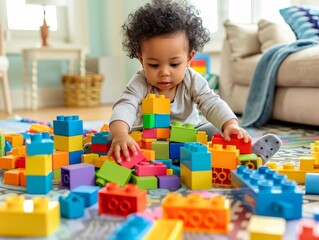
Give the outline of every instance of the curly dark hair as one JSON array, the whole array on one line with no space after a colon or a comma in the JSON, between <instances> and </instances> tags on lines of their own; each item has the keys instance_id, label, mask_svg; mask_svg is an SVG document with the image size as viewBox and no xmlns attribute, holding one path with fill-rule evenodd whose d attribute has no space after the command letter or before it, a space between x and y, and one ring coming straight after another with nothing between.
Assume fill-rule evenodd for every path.
<instances>
[{"instance_id":1,"label":"curly dark hair","mask_svg":"<svg viewBox=\"0 0 319 240\"><path fill-rule=\"evenodd\" d=\"M185 31L189 41L189 53L193 50L198 51L202 51L205 45L210 39L208 29L203 27L202 23L202 19L199 15L199 11L192 5L191 5L186 1L181 1L178 3L173 0L153 0L153 1L138 9L133 13L129 15L126 21L122 26L122 29L124 37L122 43L124 50L130 58L138 58L138 54L141 50L141 42L152 37L167 34L174 33L180 31Z\"/></svg>"}]
</instances>

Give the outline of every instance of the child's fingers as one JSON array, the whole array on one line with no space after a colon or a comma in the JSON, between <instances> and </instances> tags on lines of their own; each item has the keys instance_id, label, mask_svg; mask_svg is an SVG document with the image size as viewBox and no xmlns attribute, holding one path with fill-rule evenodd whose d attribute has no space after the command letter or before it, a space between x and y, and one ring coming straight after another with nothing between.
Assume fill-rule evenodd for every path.
<instances>
[{"instance_id":1,"label":"child's fingers","mask_svg":"<svg viewBox=\"0 0 319 240\"><path fill-rule=\"evenodd\" d=\"M126 144L124 144L121 146L121 150L123 154L123 155L127 162L128 160L128 163L131 159L130 160L130 155L129 150Z\"/></svg>"},{"instance_id":2,"label":"child's fingers","mask_svg":"<svg viewBox=\"0 0 319 240\"><path fill-rule=\"evenodd\" d=\"M113 153L116 161L120 163L121 161L121 155L120 157L121 150L120 145L115 145L114 148L114 152Z\"/></svg>"}]
</instances>

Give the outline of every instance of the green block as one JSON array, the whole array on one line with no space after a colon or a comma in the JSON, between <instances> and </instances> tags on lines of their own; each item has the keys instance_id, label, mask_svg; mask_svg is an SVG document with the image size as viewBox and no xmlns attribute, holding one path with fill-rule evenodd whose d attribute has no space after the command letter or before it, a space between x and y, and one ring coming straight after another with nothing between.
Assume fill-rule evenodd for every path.
<instances>
[{"instance_id":1,"label":"green block","mask_svg":"<svg viewBox=\"0 0 319 240\"><path fill-rule=\"evenodd\" d=\"M140 176L132 175L132 183L136 184L138 187L138 188L146 190L153 189L157 189L158 187L158 181L156 177L154 176Z\"/></svg>"},{"instance_id":2,"label":"green block","mask_svg":"<svg viewBox=\"0 0 319 240\"><path fill-rule=\"evenodd\" d=\"M61 169L57 169L53 170L53 179L57 179L61 178Z\"/></svg>"},{"instance_id":3,"label":"green block","mask_svg":"<svg viewBox=\"0 0 319 240\"><path fill-rule=\"evenodd\" d=\"M103 165L102 166L96 173L96 184L102 187L104 187L106 183L106 182L110 182L117 183L122 187L126 185L129 181L131 177L132 173L131 169L126 168L119 165L110 161L104 161Z\"/></svg>"},{"instance_id":4,"label":"green block","mask_svg":"<svg viewBox=\"0 0 319 240\"><path fill-rule=\"evenodd\" d=\"M188 123L184 125L182 125L182 122L176 121L171 125L170 141L177 142L183 142L181 143L190 142L195 142L197 141L196 136L197 130L195 129L193 124Z\"/></svg>"},{"instance_id":5,"label":"green block","mask_svg":"<svg viewBox=\"0 0 319 240\"><path fill-rule=\"evenodd\" d=\"M143 128L147 128L147 129L151 128L155 128L155 114L143 114Z\"/></svg>"},{"instance_id":6,"label":"green block","mask_svg":"<svg viewBox=\"0 0 319 240\"><path fill-rule=\"evenodd\" d=\"M155 152L155 159L160 160L167 159L165 160L169 159L169 142L167 141L156 141L152 142L152 150L156 151Z\"/></svg>"},{"instance_id":7,"label":"green block","mask_svg":"<svg viewBox=\"0 0 319 240\"><path fill-rule=\"evenodd\" d=\"M248 166L251 169L258 169L259 166L258 161L258 156L256 154L252 153L250 154L241 154L238 156L239 164L242 165Z\"/></svg>"},{"instance_id":8,"label":"green block","mask_svg":"<svg viewBox=\"0 0 319 240\"><path fill-rule=\"evenodd\" d=\"M0 134L0 157L4 156L5 154L5 135L4 134Z\"/></svg>"}]
</instances>

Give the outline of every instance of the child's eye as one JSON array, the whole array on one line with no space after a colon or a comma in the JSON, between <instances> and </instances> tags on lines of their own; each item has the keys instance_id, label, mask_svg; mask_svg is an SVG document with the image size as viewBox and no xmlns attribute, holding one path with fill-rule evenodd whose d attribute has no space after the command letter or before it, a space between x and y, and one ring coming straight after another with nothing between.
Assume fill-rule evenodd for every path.
<instances>
[{"instance_id":1,"label":"child's eye","mask_svg":"<svg viewBox=\"0 0 319 240\"><path fill-rule=\"evenodd\" d=\"M174 63L176 64L170 64L172 68L173 66L174 68L179 66L181 64L177 63Z\"/></svg>"},{"instance_id":2,"label":"child's eye","mask_svg":"<svg viewBox=\"0 0 319 240\"><path fill-rule=\"evenodd\" d=\"M149 64L149 66L153 68L157 68L158 66L158 64Z\"/></svg>"}]
</instances>

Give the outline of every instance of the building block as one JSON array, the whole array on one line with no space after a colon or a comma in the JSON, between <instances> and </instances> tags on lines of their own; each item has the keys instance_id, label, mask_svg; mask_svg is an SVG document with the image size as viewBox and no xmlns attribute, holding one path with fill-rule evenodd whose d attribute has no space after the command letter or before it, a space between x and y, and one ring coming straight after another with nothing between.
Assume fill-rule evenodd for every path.
<instances>
[{"instance_id":1,"label":"building block","mask_svg":"<svg viewBox=\"0 0 319 240\"><path fill-rule=\"evenodd\" d=\"M143 149L150 149L151 151L152 147L152 142L157 141L157 140L156 138L152 138L146 139L148 138L142 138L142 145L140 147Z\"/></svg>"},{"instance_id":2,"label":"building block","mask_svg":"<svg viewBox=\"0 0 319 240\"><path fill-rule=\"evenodd\" d=\"M245 165L249 167L251 169L257 169L258 167L262 165L262 163L261 158L256 155L257 154L252 153L250 154L240 154L238 157L238 161L240 165Z\"/></svg>"},{"instance_id":3,"label":"building block","mask_svg":"<svg viewBox=\"0 0 319 240\"><path fill-rule=\"evenodd\" d=\"M96 176L96 184L101 187L105 186L106 182L112 182L117 183L121 186L122 186L126 185L129 181L132 175L132 171L131 170L127 168L111 162L109 161L104 161L104 162L101 168L97 171Z\"/></svg>"},{"instance_id":4,"label":"building block","mask_svg":"<svg viewBox=\"0 0 319 240\"><path fill-rule=\"evenodd\" d=\"M145 157L139 148L136 148L137 154L138 155L133 155L130 151L130 161L126 161L126 160L122 152L121 153L120 158L121 156L121 162L119 164L124 167L131 169L132 168L138 163L144 161L146 161L146 159ZM112 156L115 160L116 159L114 154L112 154Z\"/></svg>"},{"instance_id":5,"label":"building block","mask_svg":"<svg viewBox=\"0 0 319 240\"><path fill-rule=\"evenodd\" d=\"M192 171L211 171L212 167L211 153L207 151L207 146L203 145L202 144L197 142L192 142L194 143L185 143L185 145L184 146L180 148L180 164L182 164L186 167Z\"/></svg>"},{"instance_id":6,"label":"building block","mask_svg":"<svg viewBox=\"0 0 319 240\"><path fill-rule=\"evenodd\" d=\"M149 190L152 189L157 189L158 187L158 179L154 176L137 176L133 174L131 180L131 182L137 185L139 189Z\"/></svg>"},{"instance_id":7,"label":"building block","mask_svg":"<svg viewBox=\"0 0 319 240\"><path fill-rule=\"evenodd\" d=\"M169 139L170 137L170 128L158 128L156 129L157 139Z\"/></svg>"},{"instance_id":8,"label":"building block","mask_svg":"<svg viewBox=\"0 0 319 240\"><path fill-rule=\"evenodd\" d=\"M94 165L85 163L79 163L81 164L77 164L66 166L61 167L61 188L65 188L71 190L79 186L83 185L87 185L94 186L95 184L95 170Z\"/></svg>"},{"instance_id":9,"label":"building block","mask_svg":"<svg viewBox=\"0 0 319 240\"><path fill-rule=\"evenodd\" d=\"M10 134L5 134L5 140L9 141L12 147L20 146L24 145L24 139L22 134L12 133L8 133Z\"/></svg>"},{"instance_id":10,"label":"building block","mask_svg":"<svg viewBox=\"0 0 319 240\"><path fill-rule=\"evenodd\" d=\"M155 128L150 128L148 129L143 129L142 138L152 138L157 139L157 129Z\"/></svg>"},{"instance_id":11,"label":"building block","mask_svg":"<svg viewBox=\"0 0 319 240\"><path fill-rule=\"evenodd\" d=\"M231 185L231 171L230 169L216 168L212 168L212 182L213 186L217 186L230 187Z\"/></svg>"},{"instance_id":12,"label":"building block","mask_svg":"<svg viewBox=\"0 0 319 240\"><path fill-rule=\"evenodd\" d=\"M100 129L100 132L107 131L109 131L109 125L105 123L105 125L104 123Z\"/></svg>"},{"instance_id":13,"label":"building block","mask_svg":"<svg viewBox=\"0 0 319 240\"><path fill-rule=\"evenodd\" d=\"M83 150L80 150L76 151L68 152L69 158L69 164L71 165L81 163L82 159L82 155L84 152Z\"/></svg>"},{"instance_id":14,"label":"building block","mask_svg":"<svg viewBox=\"0 0 319 240\"><path fill-rule=\"evenodd\" d=\"M100 158L99 157L99 155L95 153L85 153L87 154L83 154L82 157L82 163L86 163L95 165L94 164L94 159Z\"/></svg>"},{"instance_id":15,"label":"building block","mask_svg":"<svg viewBox=\"0 0 319 240\"><path fill-rule=\"evenodd\" d=\"M155 114L143 114L143 128L146 129L150 129L155 128Z\"/></svg>"},{"instance_id":16,"label":"building block","mask_svg":"<svg viewBox=\"0 0 319 240\"><path fill-rule=\"evenodd\" d=\"M284 235L286 231L286 220L282 218L270 217L252 215L250 219L247 228L249 233L250 239L251 240L266 240L270 239L275 240L280 240L284 239Z\"/></svg>"},{"instance_id":17,"label":"building block","mask_svg":"<svg viewBox=\"0 0 319 240\"><path fill-rule=\"evenodd\" d=\"M137 240L144 239L145 234L146 235L153 225L153 222L141 216L135 215L137 214L132 214L127 218L125 222L121 224L113 234L107 239L112 240L120 240L118 239L125 240Z\"/></svg>"},{"instance_id":18,"label":"building block","mask_svg":"<svg viewBox=\"0 0 319 240\"><path fill-rule=\"evenodd\" d=\"M180 174L181 182L185 184L189 189L194 190L198 190L211 189L212 187L212 170L200 171L192 171L182 164L180 166ZM175 172L173 174L177 175Z\"/></svg>"},{"instance_id":19,"label":"building block","mask_svg":"<svg viewBox=\"0 0 319 240\"><path fill-rule=\"evenodd\" d=\"M16 161L16 168L25 168L25 156L21 157L23 156L19 157L18 157Z\"/></svg>"},{"instance_id":20,"label":"building block","mask_svg":"<svg viewBox=\"0 0 319 240\"><path fill-rule=\"evenodd\" d=\"M59 115L61 116L57 116L56 120L53 120L53 131L54 135L67 136L71 136L82 135L83 133L83 121L81 120L79 120L79 116L78 115L70 116L65 116Z\"/></svg>"},{"instance_id":21,"label":"building block","mask_svg":"<svg viewBox=\"0 0 319 240\"><path fill-rule=\"evenodd\" d=\"M142 132L140 131L131 131L129 135L137 142L143 141L142 140Z\"/></svg>"},{"instance_id":22,"label":"building block","mask_svg":"<svg viewBox=\"0 0 319 240\"><path fill-rule=\"evenodd\" d=\"M97 132L99 133L95 133L93 137L92 135L91 142L93 144L106 144L111 142L110 132Z\"/></svg>"},{"instance_id":23,"label":"building block","mask_svg":"<svg viewBox=\"0 0 319 240\"><path fill-rule=\"evenodd\" d=\"M206 132L204 131L198 131L196 135L196 142L199 142L203 144L203 145L207 145L208 141L208 136Z\"/></svg>"},{"instance_id":24,"label":"building block","mask_svg":"<svg viewBox=\"0 0 319 240\"><path fill-rule=\"evenodd\" d=\"M139 188L134 184L128 184L124 187L120 187L117 183L107 183L105 187L99 190L98 195L98 200L99 206L98 210L99 214L107 214L119 216L126 216L132 213L140 212L146 209L147 199L146 190L137 189Z\"/></svg>"},{"instance_id":25,"label":"building block","mask_svg":"<svg viewBox=\"0 0 319 240\"><path fill-rule=\"evenodd\" d=\"M101 187L95 186L85 185L81 185L71 190L71 193L80 197L84 199L84 205L85 207L89 207L97 203L98 199L98 192L100 188Z\"/></svg>"},{"instance_id":26,"label":"building block","mask_svg":"<svg viewBox=\"0 0 319 240\"><path fill-rule=\"evenodd\" d=\"M83 150L83 139L82 135L70 136L71 137L67 136L54 135L54 149L61 151L71 152L76 151Z\"/></svg>"},{"instance_id":27,"label":"building block","mask_svg":"<svg viewBox=\"0 0 319 240\"><path fill-rule=\"evenodd\" d=\"M5 136L4 134L0 134L0 157L5 156Z\"/></svg>"},{"instance_id":28,"label":"building block","mask_svg":"<svg viewBox=\"0 0 319 240\"><path fill-rule=\"evenodd\" d=\"M244 139L238 139L238 136L236 135L231 135L231 139L230 141L226 141L221 135L220 133L215 133L213 136L209 147L213 147L215 143L216 144L220 144L224 147L222 148L226 148L227 145L234 145L239 150L240 154L248 154L252 153L252 144L250 139L247 143L244 143Z\"/></svg>"},{"instance_id":29,"label":"building block","mask_svg":"<svg viewBox=\"0 0 319 240\"><path fill-rule=\"evenodd\" d=\"M169 98L165 98L165 95L157 95L157 96L154 94L148 94L142 101L142 113L145 114L170 114L170 100Z\"/></svg>"},{"instance_id":30,"label":"building block","mask_svg":"<svg viewBox=\"0 0 319 240\"><path fill-rule=\"evenodd\" d=\"M156 151L155 152L155 159L169 159L169 142L167 141L155 141L153 142L152 143L152 150Z\"/></svg>"},{"instance_id":31,"label":"building block","mask_svg":"<svg viewBox=\"0 0 319 240\"><path fill-rule=\"evenodd\" d=\"M18 157L11 155L6 155L8 156L4 156L0 157L0 169L12 169L16 168L16 162L18 158Z\"/></svg>"},{"instance_id":32,"label":"building block","mask_svg":"<svg viewBox=\"0 0 319 240\"><path fill-rule=\"evenodd\" d=\"M40 155L26 156L25 162L26 164L26 175L32 175L36 176L47 175L52 171L52 155L50 154L42 154L44 155Z\"/></svg>"},{"instance_id":33,"label":"building block","mask_svg":"<svg viewBox=\"0 0 319 240\"><path fill-rule=\"evenodd\" d=\"M58 201L49 201L49 199L45 197L36 197L31 200L24 200L24 198L20 196L11 196L6 199L0 206L0 236L21 237L46 237L51 235L60 225L60 207Z\"/></svg>"},{"instance_id":34,"label":"building block","mask_svg":"<svg viewBox=\"0 0 319 240\"><path fill-rule=\"evenodd\" d=\"M144 161L145 162L141 162L135 165L135 169L134 174L136 174L138 176L157 176L166 175L167 166L160 162L155 162L152 164L148 162Z\"/></svg>"},{"instance_id":35,"label":"building block","mask_svg":"<svg viewBox=\"0 0 319 240\"><path fill-rule=\"evenodd\" d=\"M6 140L5 140L4 155L7 155L9 151L10 152L12 149L12 147L10 142Z\"/></svg>"},{"instance_id":36,"label":"building block","mask_svg":"<svg viewBox=\"0 0 319 240\"><path fill-rule=\"evenodd\" d=\"M52 141L48 132L45 132L41 133L37 133L31 134L31 138L26 140L26 149L27 155L31 156L36 155L49 154L53 154L54 149L53 146L53 141Z\"/></svg>"},{"instance_id":37,"label":"building block","mask_svg":"<svg viewBox=\"0 0 319 240\"><path fill-rule=\"evenodd\" d=\"M261 157L262 159L263 164L265 164L280 148L282 143L281 139L277 136L273 134L266 134L253 143L252 148L252 152Z\"/></svg>"},{"instance_id":38,"label":"building block","mask_svg":"<svg viewBox=\"0 0 319 240\"><path fill-rule=\"evenodd\" d=\"M48 126L38 123L34 123L30 125L29 132L32 133L39 133L46 132L50 133L51 136L53 134L53 130L52 127Z\"/></svg>"},{"instance_id":39,"label":"building block","mask_svg":"<svg viewBox=\"0 0 319 240\"><path fill-rule=\"evenodd\" d=\"M196 142L196 138L197 130L195 129L193 124L187 123L184 125L183 126L182 122L176 121L174 121L171 127L171 130L170 141L175 142L183 142L181 143L188 142Z\"/></svg>"},{"instance_id":40,"label":"building block","mask_svg":"<svg viewBox=\"0 0 319 240\"><path fill-rule=\"evenodd\" d=\"M68 196L60 196L59 198L60 208L60 212L61 216L65 218L72 219L79 218L84 216L84 212L85 204L84 199L80 196L76 195L71 192Z\"/></svg>"},{"instance_id":41,"label":"building block","mask_svg":"<svg viewBox=\"0 0 319 240\"><path fill-rule=\"evenodd\" d=\"M170 114L155 114L155 128L170 128Z\"/></svg>"},{"instance_id":42,"label":"building block","mask_svg":"<svg viewBox=\"0 0 319 240\"><path fill-rule=\"evenodd\" d=\"M180 159L180 148L184 146L184 143L170 142L169 145L169 158L172 159Z\"/></svg>"},{"instance_id":43,"label":"building block","mask_svg":"<svg viewBox=\"0 0 319 240\"><path fill-rule=\"evenodd\" d=\"M182 240L183 238L183 222L180 220L164 219L160 219L155 221L154 225L151 229L143 239L146 240L164 240L162 239L169 240Z\"/></svg>"},{"instance_id":44,"label":"building block","mask_svg":"<svg viewBox=\"0 0 319 240\"><path fill-rule=\"evenodd\" d=\"M214 144L212 148L209 148L210 153L211 151L212 157L212 167L217 168L222 168L234 170L237 168L238 162L239 150L233 145L227 145L225 149L221 144Z\"/></svg>"},{"instance_id":45,"label":"building block","mask_svg":"<svg viewBox=\"0 0 319 240\"><path fill-rule=\"evenodd\" d=\"M217 233L221 233L223 234L228 233L228 228L230 221L230 203L228 199L224 196L220 195L214 196L211 198L204 198L201 194L192 193L185 197L178 193L168 193L163 200L161 205L163 209L163 219L169 219L182 220L184 224L184 229L189 231Z\"/></svg>"},{"instance_id":46,"label":"building block","mask_svg":"<svg viewBox=\"0 0 319 240\"><path fill-rule=\"evenodd\" d=\"M27 175L26 178L26 192L29 194L45 194L49 193L52 189L53 183L53 175L52 171L47 175L39 176Z\"/></svg>"},{"instance_id":47,"label":"building block","mask_svg":"<svg viewBox=\"0 0 319 240\"><path fill-rule=\"evenodd\" d=\"M26 147L24 146L16 146L12 148L12 155L18 157L22 156L26 156Z\"/></svg>"},{"instance_id":48,"label":"building block","mask_svg":"<svg viewBox=\"0 0 319 240\"><path fill-rule=\"evenodd\" d=\"M319 181L319 173L306 173L305 188L306 195L307 194L319 194L319 187L318 189Z\"/></svg>"},{"instance_id":49,"label":"building block","mask_svg":"<svg viewBox=\"0 0 319 240\"><path fill-rule=\"evenodd\" d=\"M116 163L116 161L111 157L113 156L107 157L109 156L99 156L99 157L94 159L94 164L95 168L101 168L104 162L107 161L114 163Z\"/></svg>"},{"instance_id":50,"label":"building block","mask_svg":"<svg viewBox=\"0 0 319 240\"><path fill-rule=\"evenodd\" d=\"M53 175L53 179L60 179L61 177L61 169L56 169L52 171Z\"/></svg>"},{"instance_id":51,"label":"building block","mask_svg":"<svg viewBox=\"0 0 319 240\"><path fill-rule=\"evenodd\" d=\"M319 240L319 235L318 230L317 232L319 226L318 222L314 221L313 219L309 219L303 218L298 222L297 231L297 239L300 240Z\"/></svg>"},{"instance_id":52,"label":"building block","mask_svg":"<svg viewBox=\"0 0 319 240\"><path fill-rule=\"evenodd\" d=\"M52 156L52 170L59 169L63 166L65 166L69 165L69 156L68 152L62 151L55 151Z\"/></svg>"},{"instance_id":53,"label":"building block","mask_svg":"<svg viewBox=\"0 0 319 240\"><path fill-rule=\"evenodd\" d=\"M154 150L146 149L140 149L142 153L146 159L147 161L151 161L155 160L155 152Z\"/></svg>"},{"instance_id":54,"label":"building block","mask_svg":"<svg viewBox=\"0 0 319 240\"><path fill-rule=\"evenodd\" d=\"M181 174L181 170L180 166L171 165L171 169L173 170L173 174L179 176L180 178Z\"/></svg>"},{"instance_id":55,"label":"building block","mask_svg":"<svg viewBox=\"0 0 319 240\"><path fill-rule=\"evenodd\" d=\"M104 144L93 144L92 142L91 147L91 151L92 153L96 153L100 155L107 155L107 153L111 147L111 142Z\"/></svg>"},{"instance_id":56,"label":"building block","mask_svg":"<svg viewBox=\"0 0 319 240\"><path fill-rule=\"evenodd\" d=\"M136 215L141 216L152 221L154 220L161 219L162 219L162 207L156 207L151 209L149 208L145 209L143 212L139 212L132 215Z\"/></svg>"},{"instance_id":57,"label":"building block","mask_svg":"<svg viewBox=\"0 0 319 240\"><path fill-rule=\"evenodd\" d=\"M5 171L3 175L4 179L4 184L19 186L25 186L26 180L25 169L21 168L16 168L18 169L14 169L6 171Z\"/></svg>"},{"instance_id":58,"label":"building block","mask_svg":"<svg viewBox=\"0 0 319 240\"><path fill-rule=\"evenodd\" d=\"M237 170L232 170L232 192L235 197L241 201L242 201L246 208L254 214L264 216L281 217L287 220L302 218L302 204L303 192L297 187L295 182L288 180L286 176L279 174L275 171L271 170L266 166L261 166L256 170L252 170L245 166L238 165Z\"/></svg>"},{"instance_id":59,"label":"building block","mask_svg":"<svg viewBox=\"0 0 319 240\"><path fill-rule=\"evenodd\" d=\"M165 176L157 176L158 180L158 188L165 189L175 189L173 190L179 189L181 185L180 182L180 178L178 176L174 175L167 175Z\"/></svg>"},{"instance_id":60,"label":"building block","mask_svg":"<svg viewBox=\"0 0 319 240\"><path fill-rule=\"evenodd\" d=\"M172 160L170 159L163 159L157 160L157 159L152 162L156 163L154 162L160 162L167 166L167 168L171 168L172 162Z\"/></svg>"}]
</instances>

